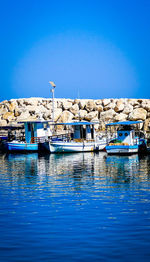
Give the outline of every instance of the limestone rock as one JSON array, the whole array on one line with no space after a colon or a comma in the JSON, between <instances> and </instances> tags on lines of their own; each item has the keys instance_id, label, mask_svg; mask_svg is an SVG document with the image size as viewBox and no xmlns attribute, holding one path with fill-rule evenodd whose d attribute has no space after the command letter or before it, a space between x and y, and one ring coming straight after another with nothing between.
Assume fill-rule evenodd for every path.
<instances>
[{"instance_id":1,"label":"limestone rock","mask_svg":"<svg viewBox=\"0 0 150 262\"><path fill-rule=\"evenodd\" d=\"M0 120L0 126L7 126L7 121L5 120Z\"/></svg>"},{"instance_id":2,"label":"limestone rock","mask_svg":"<svg viewBox=\"0 0 150 262\"><path fill-rule=\"evenodd\" d=\"M12 112L8 112L3 115L3 119L6 120L11 121L15 119L14 113Z\"/></svg>"},{"instance_id":3,"label":"limestone rock","mask_svg":"<svg viewBox=\"0 0 150 262\"><path fill-rule=\"evenodd\" d=\"M8 108L4 105L1 105L0 103L0 115L2 115L8 112Z\"/></svg>"},{"instance_id":4,"label":"limestone rock","mask_svg":"<svg viewBox=\"0 0 150 262\"><path fill-rule=\"evenodd\" d=\"M119 112L123 111L124 107L124 102L122 100L118 100L120 101L117 101L115 108L114 107L115 112Z\"/></svg>"},{"instance_id":5,"label":"limestone rock","mask_svg":"<svg viewBox=\"0 0 150 262\"><path fill-rule=\"evenodd\" d=\"M98 118L98 111L94 111L89 113L85 116L85 118L87 121L91 121L93 119Z\"/></svg>"},{"instance_id":6,"label":"limestone rock","mask_svg":"<svg viewBox=\"0 0 150 262\"><path fill-rule=\"evenodd\" d=\"M86 104L85 109L89 112L90 112L96 109L96 106L94 100L89 100Z\"/></svg>"},{"instance_id":7,"label":"limestone rock","mask_svg":"<svg viewBox=\"0 0 150 262\"><path fill-rule=\"evenodd\" d=\"M34 114L36 111L37 109L38 108L33 105L29 105L27 106L26 106L25 110L32 114Z\"/></svg>"},{"instance_id":8,"label":"limestone rock","mask_svg":"<svg viewBox=\"0 0 150 262\"><path fill-rule=\"evenodd\" d=\"M24 107L24 103L23 105L24 100L22 99L17 99L18 107Z\"/></svg>"},{"instance_id":9,"label":"limestone rock","mask_svg":"<svg viewBox=\"0 0 150 262\"><path fill-rule=\"evenodd\" d=\"M133 106L130 104L126 104L122 113L127 114L127 115L133 111Z\"/></svg>"},{"instance_id":10,"label":"limestone rock","mask_svg":"<svg viewBox=\"0 0 150 262\"><path fill-rule=\"evenodd\" d=\"M100 105L96 105L95 109L97 110L95 111L102 112L103 110L103 106L99 104Z\"/></svg>"},{"instance_id":11,"label":"limestone rock","mask_svg":"<svg viewBox=\"0 0 150 262\"><path fill-rule=\"evenodd\" d=\"M32 105L32 103L31 99L23 99L23 104L27 106L28 105Z\"/></svg>"},{"instance_id":12,"label":"limestone rock","mask_svg":"<svg viewBox=\"0 0 150 262\"><path fill-rule=\"evenodd\" d=\"M17 102L15 101L10 101L10 103L8 107L10 112L13 112L18 106Z\"/></svg>"},{"instance_id":13,"label":"limestone rock","mask_svg":"<svg viewBox=\"0 0 150 262\"><path fill-rule=\"evenodd\" d=\"M104 107L104 111L106 111L110 109L114 109L115 105L115 104L116 103L112 102L110 103Z\"/></svg>"},{"instance_id":14,"label":"limestone rock","mask_svg":"<svg viewBox=\"0 0 150 262\"><path fill-rule=\"evenodd\" d=\"M72 106L72 102L70 101L63 101L62 104L63 109L66 110L70 109Z\"/></svg>"},{"instance_id":15,"label":"limestone rock","mask_svg":"<svg viewBox=\"0 0 150 262\"><path fill-rule=\"evenodd\" d=\"M19 108L21 107L17 107L16 109L15 107L14 113L15 117L17 117L21 115L21 113L26 111L26 108L25 107Z\"/></svg>"},{"instance_id":16,"label":"limestone rock","mask_svg":"<svg viewBox=\"0 0 150 262\"><path fill-rule=\"evenodd\" d=\"M79 112L79 108L78 104L74 104L70 109L69 111L73 114L75 115L76 114Z\"/></svg>"},{"instance_id":17,"label":"limestone rock","mask_svg":"<svg viewBox=\"0 0 150 262\"><path fill-rule=\"evenodd\" d=\"M75 99L73 103L74 104L78 104L79 106L80 99Z\"/></svg>"},{"instance_id":18,"label":"limestone rock","mask_svg":"<svg viewBox=\"0 0 150 262\"><path fill-rule=\"evenodd\" d=\"M57 108L62 108L62 102L61 101L57 101ZM52 107L52 103L49 103L51 107Z\"/></svg>"},{"instance_id":19,"label":"limestone rock","mask_svg":"<svg viewBox=\"0 0 150 262\"><path fill-rule=\"evenodd\" d=\"M37 115L42 113L46 113L48 110L42 105L38 105L40 106L34 107L30 107L31 110L29 112L33 110L31 109L33 108L34 111L35 109L35 112Z\"/></svg>"},{"instance_id":20,"label":"limestone rock","mask_svg":"<svg viewBox=\"0 0 150 262\"><path fill-rule=\"evenodd\" d=\"M114 116L116 115L116 112L112 109L105 111L100 113L100 119L104 121L109 121L110 119L113 123Z\"/></svg>"},{"instance_id":21,"label":"limestone rock","mask_svg":"<svg viewBox=\"0 0 150 262\"><path fill-rule=\"evenodd\" d=\"M28 111L26 111L22 112L17 118L17 121L21 121L28 120L31 116Z\"/></svg>"},{"instance_id":22,"label":"limestone rock","mask_svg":"<svg viewBox=\"0 0 150 262\"><path fill-rule=\"evenodd\" d=\"M135 99L128 99L127 102L131 105L133 106L140 105L139 100Z\"/></svg>"},{"instance_id":23,"label":"limestone rock","mask_svg":"<svg viewBox=\"0 0 150 262\"><path fill-rule=\"evenodd\" d=\"M140 120L145 120L146 119L147 111L145 109L141 108L137 108L133 110L129 115L129 120L133 121Z\"/></svg>"},{"instance_id":24,"label":"limestone rock","mask_svg":"<svg viewBox=\"0 0 150 262\"><path fill-rule=\"evenodd\" d=\"M144 101L141 103L142 109L143 107L146 111L150 112L150 101Z\"/></svg>"},{"instance_id":25,"label":"limestone rock","mask_svg":"<svg viewBox=\"0 0 150 262\"><path fill-rule=\"evenodd\" d=\"M60 116L61 118L62 110L61 108L57 108L55 111L54 116L54 120L56 123L59 118Z\"/></svg>"},{"instance_id":26,"label":"limestone rock","mask_svg":"<svg viewBox=\"0 0 150 262\"><path fill-rule=\"evenodd\" d=\"M85 110L79 110L79 112L75 115L74 119L78 120L82 120L85 119L86 114L87 116L87 111Z\"/></svg>"},{"instance_id":27,"label":"limestone rock","mask_svg":"<svg viewBox=\"0 0 150 262\"><path fill-rule=\"evenodd\" d=\"M115 121L126 121L127 119L127 115L123 113L118 113L120 114L116 114L116 116L114 118Z\"/></svg>"},{"instance_id":28,"label":"limestone rock","mask_svg":"<svg viewBox=\"0 0 150 262\"><path fill-rule=\"evenodd\" d=\"M87 102L88 101L81 99L83 100L80 100L79 104L79 108L82 109L84 109Z\"/></svg>"},{"instance_id":29,"label":"limestone rock","mask_svg":"<svg viewBox=\"0 0 150 262\"><path fill-rule=\"evenodd\" d=\"M94 101L96 105L102 105L102 100L96 100Z\"/></svg>"},{"instance_id":30,"label":"limestone rock","mask_svg":"<svg viewBox=\"0 0 150 262\"><path fill-rule=\"evenodd\" d=\"M150 131L150 118L149 118L145 120L144 125L144 130L149 131Z\"/></svg>"},{"instance_id":31,"label":"limestone rock","mask_svg":"<svg viewBox=\"0 0 150 262\"><path fill-rule=\"evenodd\" d=\"M104 107L108 105L111 101L111 99L104 99L103 98L102 103Z\"/></svg>"},{"instance_id":32,"label":"limestone rock","mask_svg":"<svg viewBox=\"0 0 150 262\"><path fill-rule=\"evenodd\" d=\"M73 120L74 115L70 112L66 110L64 111L63 111L59 119L57 120L61 123L62 123L65 122L63 123L70 122L71 122L72 118Z\"/></svg>"}]
</instances>

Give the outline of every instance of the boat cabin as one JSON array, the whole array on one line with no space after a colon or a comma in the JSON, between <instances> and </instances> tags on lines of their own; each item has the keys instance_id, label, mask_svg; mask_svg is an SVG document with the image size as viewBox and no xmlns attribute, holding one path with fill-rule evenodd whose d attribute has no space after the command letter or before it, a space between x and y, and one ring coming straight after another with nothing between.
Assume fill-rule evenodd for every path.
<instances>
[{"instance_id":1,"label":"boat cabin","mask_svg":"<svg viewBox=\"0 0 150 262\"><path fill-rule=\"evenodd\" d=\"M63 128L68 131L71 135L71 139L75 139L76 140L78 139L91 140L95 139L95 132L94 125L98 123L88 122L72 122L70 123L59 123L55 124L56 127L60 125L65 127Z\"/></svg>"},{"instance_id":2,"label":"boat cabin","mask_svg":"<svg viewBox=\"0 0 150 262\"><path fill-rule=\"evenodd\" d=\"M52 135L52 130L51 132L50 126L48 121L24 121L19 123L23 123L25 128L25 139L27 143L32 143L37 142L38 139L39 141L45 138L47 138Z\"/></svg>"},{"instance_id":3,"label":"boat cabin","mask_svg":"<svg viewBox=\"0 0 150 262\"><path fill-rule=\"evenodd\" d=\"M136 126L140 124L143 122L141 121L124 121L126 122L122 122L110 123L106 125L106 129L108 127L117 127L116 134L115 140L114 138L111 142L111 143L115 143L127 145L134 145L139 143L140 135L138 135L142 132L137 132L138 128L136 127L136 131L134 126L136 125Z\"/></svg>"}]
</instances>

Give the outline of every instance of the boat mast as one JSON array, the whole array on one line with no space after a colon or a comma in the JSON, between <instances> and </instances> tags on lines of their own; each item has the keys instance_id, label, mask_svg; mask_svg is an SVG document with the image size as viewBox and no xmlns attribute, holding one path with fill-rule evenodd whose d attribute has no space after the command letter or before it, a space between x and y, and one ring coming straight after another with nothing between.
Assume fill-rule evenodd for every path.
<instances>
[{"instance_id":1,"label":"boat mast","mask_svg":"<svg viewBox=\"0 0 150 262\"><path fill-rule=\"evenodd\" d=\"M49 82L52 87L51 91L52 93L52 121L54 124L54 90L56 86L54 82L50 81Z\"/></svg>"}]
</instances>

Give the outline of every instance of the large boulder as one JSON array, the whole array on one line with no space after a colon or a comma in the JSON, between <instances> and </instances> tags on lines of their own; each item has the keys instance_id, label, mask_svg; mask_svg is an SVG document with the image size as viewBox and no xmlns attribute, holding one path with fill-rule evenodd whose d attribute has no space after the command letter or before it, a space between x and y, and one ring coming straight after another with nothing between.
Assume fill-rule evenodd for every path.
<instances>
[{"instance_id":1,"label":"large boulder","mask_svg":"<svg viewBox=\"0 0 150 262\"><path fill-rule=\"evenodd\" d=\"M88 111L86 112L90 112L96 109L96 106L94 100L89 100L86 104L85 109Z\"/></svg>"},{"instance_id":2,"label":"large boulder","mask_svg":"<svg viewBox=\"0 0 150 262\"><path fill-rule=\"evenodd\" d=\"M18 105L17 101L13 100L12 102L10 99L10 102L8 106L10 112L13 112L18 106Z\"/></svg>"},{"instance_id":3,"label":"large boulder","mask_svg":"<svg viewBox=\"0 0 150 262\"><path fill-rule=\"evenodd\" d=\"M87 102L88 101L83 99L81 100L80 100L79 104L79 108L82 109L84 109Z\"/></svg>"},{"instance_id":4,"label":"large boulder","mask_svg":"<svg viewBox=\"0 0 150 262\"><path fill-rule=\"evenodd\" d=\"M102 101L103 100L99 99L94 101L96 105L102 105Z\"/></svg>"},{"instance_id":5,"label":"large boulder","mask_svg":"<svg viewBox=\"0 0 150 262\"><path fill-rule=\"evenodd\" d=\"M62 113L62 109L61 108L57 108L54 113L54 121L57 122L57 121L61 115Z\"/></svg>"},{"instance_id":6,"label":"large boulder","mask_svg":"<svg viewBox=\"0 0 150 262\"><path fill-rule=\"evenodd\" d=\"M128 99L127 102L128 103L133 106L138 106L136 105L140 106L140 104L139 99Z\"/></svg>"},{"instance_id":7,"label":"large boulder","mask_svg":"<svg viewBox=\"0 0 150 262\"><path fill-rule=\"evenodd\" d=\"M147 111L145 109L141 108L137 108L135 109L130 113L128 118L130 118L128 119L132 121L141 120L145 120L146 119Z\"/></svg>"},{"instance_id":8,"label":"large boulder","mask_svg":"<svg viewBox=\"0 0 150 262\"><path fill-rule=\"evenodd\" d=\"M74 119L78 120L82 120L85 119L86 115L87 115L87 111L85 110L79 110L79 112L75 115Z\"/></svg>"},{"instance_id":9,"label":"large boulder","mask_svg":"<svg viewBox=\"0 0 150 262\"><path fill-rule=\"evenodd\" d=\"M145 109L146 111L150 112L150 100L145 100L141 103L141 107Z\"/></svg>"},{"instance_id":10,"label":"large boulder","mask_svg":"<svg viewBox=\"0 0 150 262\"><path fill-rule=\"evenodd\" d=\"M125 104L125 105L124 109L122 113L127 114L127 115L133 111L133 106L130 104Z\"/></svg>"},{"instance_id":11,"label":"large boulder","mask_svg":"<svg viewBox=\"0 0 150 262\"><path fill-rule=\"evenodd\" d=\"M71 108L73 103L71 102L73 101L67 100L63 101L62 104L63 110L67 110Z\"/></svg>"},{"instance_id":12,"label":"large boulder","mask_svg":"<svg viewBox=\"0 0 150 262\"><path fill-rule=\"evenodd\" d=\"M21 112L21 114L17 117L17 121L21 121L28 120L31 116L29 112L27 111L23 111L25 112Z\"/></svg>"},{"instance_id":13,"label":"large boulder","mask_svg":"<svg viewBox=\"0 0 150 262\"><path fill-rule=\"evenodd\" d=\"M47 113L48 111L46 107L44 107L43 105L40 105L36 107L29 107L29 109L31 109L31 110L29 110L29 112L32 111L32 109L31 108L33 108L33 110L35 110L35 114L39 115L38 114L41 114L41 113ZM27 110L28 111L28 109ZM28 108L28 107L27 107Z\"/></svg>"},{"instance_id":14,"label":"large boulder","mask_svg":"<svg viewBox=\"0 0 150 262\"><path fill-rule=\"evenodd\" d=\"M36 107L33 105L29 105L27 106L26 106L25 110L32 114L35 114L36 110L38 110L38 109L37 105ZM39 111L37 112L40 112L40 108Z\"/></svg>"},{"instance_id":15,"label":"large boulder","mask_svg":"<svg viewBox=\"0 0 150 262\"><path fill-rule=\"evenodd\" d=\"M96 105L95 109L97 110L95 111L102 112L103 110L103 106L101 104L97 104L99 105Z\"/></svg>"},{"instance_id":16,"label":"large boulder","mask_svg":"<svg viewBox=\"0 0 150 262\"><path fill-rule=\"evenodd\" d=\"M116 114L116 112L112 109L105 111L100 113L100 119L104 121L112 121L113 122L114 117Z\"/></svg>"},{"instance_id":17,"label":"large boulder","mask_svg":"<svg viewBox=\"0 0 150 262\"><path fill-rule=\"evenodd\" d=\"M3 115L3 119L9 121L15 120L15 117L13 112L7 112Z\"/></svg>"},{"instance_id":18,"label":"large boulder","mask_svg":"<svg viewBox=\"0 0 150 262\"><path fill-rule=\"evenodd\" d=\"M73 104L78 104L79 106L80 99L75 99L73 102Z\"/></svg>"},{"instance_id":19,"label":"large boulder","mask_svg":"<svg viewBox=\"0 0 150 262\"><path fill-rule=\"evenodd\" d=\"M79 107L78 104L74 104L69 110L72 114L76 115L79 111Z\"/></svg>"},{"instance_id":20,"label":"large boulder","mask_svg":"<svg viewBox=\"0 0 150 262\"><path fill-rule=\"evenodd\" d=\"M6 120L2 120L1 118L0 122L0 126L6 126L7 125L7 121Z\"/></svg>"},{"instance_id":21,"label":"large boulder","mask_svg":"<svg viewBox=\"0 0 150 262\"><path fill-rule=\"evenodd\" d=\"M63 111L59 119L58 118L58 122L62 123L71 122L74 116L72 113L66 110L64 111Z\"/></svg>"},{"instance_id":22,"label":"large boulder","mask_svg":"<svg viewBox=\"0 0 150 262\"><path fill-rule=\"evenodd\" d=\"M104 99L103 98L102 103L104 107L108 105L111 101L111 99Z\"/></svg>"},{"instance_id":23,"label":"large boulder","mask_svg":"<svg viewBox=\"0 0 150 262\"><path fill-rule=\"evenodd\" d=\"M146 131L150 131L150 118L149 118L145 120L144 125L144 130Z\"/></svg>"},{"instance_id":24,"label":"large boulder","mask_svg":"<svg viewBox=\"0 0 150 262\"><path fill-rule=\"evenodd\" d=\"M113 102L111 102L105 106L104 105L104 109L103 107L104 111L111 110L109 109L114 109L115 105L115 103Z\"/></svg>"},{"instance_id":25,"label":"large boulder","mask_svg":"<svg viewBox=\"0 0 150 262\"><path fill-rule=\"evenodd\" d=\"M6 113L8 112L8 107L7 107L4 105L0 104L0 114L1 116Z\"/></svg>"},{"instance_id":26,"label":"large boulder","mask_svg":"<svg viewBox=\"0 0 150 262\"><path fill-rule=\"evenodd\" d=\"M94 118L98 119L98 111L94 111L89 113L85 116L85 120L90 121L93 119L96 119Z\"/></svg>"},{"instance_id":27,"label":"large boulder","mask_svg":"<svg viewBox=\"0 0 150 262\"><path fill-rule=\"evenodd\" d=\"M118 113L120 114L116 114L116 117L115 115L114 120L118 122L119 121L126 121L127 119L127 115L123 113Z\"/></svg>"},{"instance_id":28,"label":"large boulder","mask_svg":"<svg viewBox=\"0 0 150 262\"><path fill-rule=\"evenodd\" d=\"M119 112L123 111L124 107L124 101L122 100L118 100L114 109L116 111L114 112Z\"/></svg>"}]
</instances>

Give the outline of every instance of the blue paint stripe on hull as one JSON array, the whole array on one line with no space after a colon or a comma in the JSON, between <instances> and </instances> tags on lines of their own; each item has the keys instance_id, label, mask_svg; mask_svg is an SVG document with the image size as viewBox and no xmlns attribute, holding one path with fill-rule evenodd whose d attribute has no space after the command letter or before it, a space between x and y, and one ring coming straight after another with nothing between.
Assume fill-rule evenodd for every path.
<instances>
[{"instance_id":1,"label":"blue paint stripe on hull","mask_svg":"<svg viewBox=\"0 0 150 262\"><path fill-rule=\"evenodd\" d=\"M9 151L37 151L38 149L38 144L25 144L21 143L23 144L15 143L7 143L7 147Z\"/></svg>"}]
</instances>

